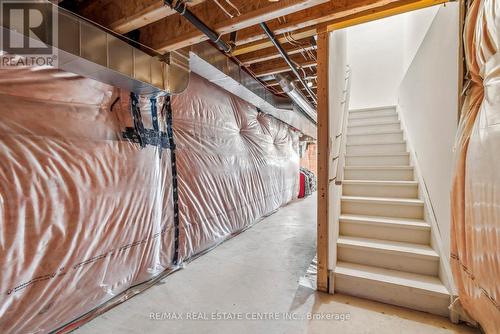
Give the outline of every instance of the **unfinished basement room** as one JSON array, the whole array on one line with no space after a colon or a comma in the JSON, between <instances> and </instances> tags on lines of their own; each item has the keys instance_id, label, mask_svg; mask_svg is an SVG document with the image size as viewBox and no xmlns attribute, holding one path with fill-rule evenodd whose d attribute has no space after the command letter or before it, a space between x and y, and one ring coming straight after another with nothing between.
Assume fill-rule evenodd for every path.
<instances>
[{"instance_id":1,"label":"unfinished basement room","mask_svg":"<svg viewBox=\"0 0 500 334\"><path fill-rule=\"evenodd\" d=\"M0 0L0 334L236 334L500 334L500 0Z\"/></svg>"}]
</instances>

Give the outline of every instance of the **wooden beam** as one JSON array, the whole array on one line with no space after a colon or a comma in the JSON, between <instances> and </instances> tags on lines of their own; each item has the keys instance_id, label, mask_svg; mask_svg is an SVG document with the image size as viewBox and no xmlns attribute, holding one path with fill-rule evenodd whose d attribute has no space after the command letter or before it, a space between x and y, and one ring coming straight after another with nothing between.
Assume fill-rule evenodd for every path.
<instances>
[{"instance_id":1,"label":"wooden beam","mask_svg":"<svg viewBox=\"0 0 500 334\"><path fill-rule=\"evenodd\" d=\"M315 71L314 74L308 75L305 77L303 78L306 80L317 80L317 75ZM296 81L298 80L293 80Z\"/></svg>"},{"instance_id":2,"label":"wooden beam","mask_svg":"<svg viewBox=\"0 0 500 334\"><path fill-rule=\"evenodd\" d=\"M279 83L275 80L271 80L267 82L266 81L266 86L270 87L279 86Z\"/></svg>"},{"instance_id":3,"label":"wooden beam","mask_svg":"<svg viewBox=\"0 0 500 334\"><path fill-rule=\"evenodd\" d=\"M163 0L100 0L98 1L86 1L82 3L78 9L78 13L87 18L100 24L105 26L118 33L123 34L142 27L148 24L152 23L169 16L177 13L169 7L164 5ZM186 4L191 7L201 3L206 0L192 0Z\"/></svg>"},{"instance_id":4,"label":"wooden beam","mask_svg":"<svg viewBox=\"0 0 500 334\"><path fill-rule=\"evenodd\" d=\"M266 82L266 86L271 86L271 87L275 86L279 86L279 83L275 80L273 79ZM309 75L303 78L305 80L316 80L317 78L316 73L312 75ZM300 80L296 79L292 81L298 83L299 81Z\"/></svg>"},{"instance_id":5,"label":"wooden beam","mask_svg":"<svg viewBox=\"0 0 500 334\"><path fill-rule=\"evenodd\" d=\"M237 56L248 53L257 51L266 48L273 46L272 42L270 42L268 38L246 44L236 47L232 54L232 55ZM298 40L311 37L316 35L316 27L312 28L306 28L295 31L290 35L294 40ZM288 43L288 40L283 36L279 36L278 39L282 44Z\"/></svg>"},{"instance_id":6,"label":"wooden beam","mask_svg":"<svg viewBox=\"0 0 500 334\"><path fill-rule=\"evenodd\" d=\"M328 31L332 31L367 22L405 12L440 4L447 2L449 0L387 0L383 1L375 1L380 6L366 10L358 11L354 14L328 21L322 24L328 26ZM271 44L266 38L238 46L231 54L237 56L265 48L269 47ZM292 31L290 34L293 39L298 39L305 38L316 35L318 26L311 26ZM283 35L278 39L285 44L287 41Z\"/></svg>"},{"instance_id":7,"label":"wooden beam","mask_svg":"<svg viewBox=\"0 0 500 334\"><path fill-rule=\"evenodd\" d=\"M313 92L316 93L317 93L317 87L318 86L314 85L310 87ZM302 87L301 89L300 87L301 91L305 91L305 88Z\"/></svg>"},{"instance_id":8,"label":"wooden beam","mask_svg":"<svg viewBox=\"0 0 500 334\"><path fill-rule=\"evenodd\" d=\"M237 58L245 65L250 65L255 63L267 61L273 59L280 58L281 56L274 46L267 48L243 55ZM315 54L316 45L309 45L309 39L303 39L297 42L301 44L301 46L297 46L289 44L284 44L283 46L285 50L290 55L298 54L302 51L314 51Z\"/></svg>"},{"instance_id":9,"label":"wooden beam","mask_svg":"<svg viewBox=\"0 0 500 334\"><path fill-rule=\"evenodd\" d=\"M281 73L285 73L291 71L290 67L286 63L283 59L278 59L276 60L270 61L253 65L249 69L258 77L262 77L276 74ZM316 66L316 60L311 60L307 61L304 61L298 64L303 68L308 68Z\"/></svg>"},{"instance_id":10,"label":"wooden beam","mask_svg":"<svg viewBox=\"0 0 500 334\"><path fill-rule=\"evenodd\" d=\"M317 109L317 170L318 175L317 196L317 286L318 291L328 292L329 286L328 268L329 256L329 249L328 245L329 235L328 217L329 215L329 197L328 199L329 185L329 112L328 107L329 103L328 66L329 40L326 26L318 30L317 45L317 59L318 63L317 70L317 98L318 102Z\"/></svg>"},{"instance_id":11,"label":"wooden beam","mask_svg":"<svg viewBox=\"0 0 500 334\"><path fill-rule=\"evenodd\" d=\"M441 4L448 2L450 0L400 0L402 1L394 2L382 7L361 12L342 19L338 19L327 23L327 28L329 32L372 21L396 15Z\"/></svg>"},{"instance_id":12,"label":"wooden beam","mask_svg":"<svg viewBox=\"0 0 500 334\"><path fill-rule=\"evenodd\" d=\"M232 2L239 10L241 14L232 18L228 17L220 8L211 1L204 2L196 6L192 7L192 12L208 26L222 35L254 25L264 21L268 21L294 12L303 10L313 6L327 2L329 0L284 0L277 2L271 2L267 0L256 0L252 1L242 0L232 0ZM165 52L178 49L204 41L208 39L204 34L192 25L179 14L175 14L140 29L140 42L161 52ZM227 7L228 11L236 14L234 9Z\"/></svg>"},{"instance_id":13,"label":"wooden beam","mask_svg":"<svg viewBox=\"0 0 500 334\"><path fill-rule=\"evenodd\" d=\"M305 9L300 12L293 13L280 20L276 19L267 23L271 30L276 34L280 34L307 27L314 27L320 24L336 19L345 17L367 10L384 6L390 3L400 2L402 0L347 0L343 1L330 1L326 3ZM238 45L249 43L266 37L259 28L258 26L253 26L239 31Z\"/></svg>"},{"instance_id":14,"label":"wooden beam","mask_svg":"<svg viewBox=\"0 0 500 334\"><path fill-rule=\"evenodd\" d=\"M300 87L299 86L300 91L306 96L310 95L309 94L305 89L306 88ZM283 94L285 92L280 88L278 88L276 89L277 93ZM317 88L316 86L312 86L311 88L314 93L316 94L317 92Z\"/></svg>"}]
</instances>

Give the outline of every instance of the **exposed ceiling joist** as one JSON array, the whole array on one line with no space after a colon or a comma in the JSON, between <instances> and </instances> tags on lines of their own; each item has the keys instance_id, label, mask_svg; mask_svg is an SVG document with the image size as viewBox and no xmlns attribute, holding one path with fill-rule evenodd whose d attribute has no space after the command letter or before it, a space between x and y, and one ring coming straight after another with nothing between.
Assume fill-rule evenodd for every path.
<instances>
[{"instance_id":1,"label":"exposed ceiling joist","mask_svg":"<svg viewBox=\"0 0 500 334\"><path fill-rule=\"evenodd\" d=\"M390 4L378 10L372 10L359 13L343 19L332 20L326 24L328 31L332 31L380 19L416 10L438 5L451 1L452 0L422 0L412 1L409 0L405 1L401 1Z\"/></svg>"},{"instance_id":2,"label":"exposed ceiling joist","mask_svg":"<svg viewBox=\"0 0 500 334\"><path fill-rule=\"evenodd\" d=\"M381 7L391 3L400 2L402 0L347 0L343 1L330 1L326 3L306 9L300 12L293 13L288 15L282 20L274 20L267 23L276 35L297 30L302 28L314 26L336 19L349 16L367 10ZM241 45L265 38L265 34L257 26L253 26L239 31L239 39L237 44Z\"/></svg>"},{"instance_id":3,"label":"exposed ceiling joist","mask_svg":"<svg viewBox=\"0 0 500 334\"><path fill-rule=\"evenodd\" d=\"M278 81L277 81L273 79L273 80L266 81L265 84L268 87L279 87L279 85Z\"/></svg>"},{"instance_id":4,"label":"exposed ceiling joist","mask_svg":"<svg viewBox=\"0 0 500 334\"><path fill-rule=\"evenodd\" d=\"M401 13L443 3L448 0L283 0L279 1L261 0L231 0L237 9L223 1L187 0L190 11L211 29L215 31L212 41L220 34L220 39L228 42L230 33L238 33L232 39L233 47L232 54L272 90L281 92L279 85L274 78L274 74L290 72L290 68L285 62L259 25L262 22L266 22L294 63L301 67L300 76L316 85L316 44L314 38L319 28L331 31ZM140 42L161 52L169 51L185 47L209 39L206 35L197 29L179 13L164 5L164 0L97 0L81 2L77 9L80 14L121 34L137 29Z\"/></svg>"},{"instance_id":5,"label":"exposed ceiling joist","mask_svg":"<svg viewBox=\"0 0 500 334\"><path fill-rule=\"evenodd\" d=\"M152 23L172 15L176 15L176 11L165 5L162 0L101 0L99 1L87 1L82 4L79 9L79 13L85 17L105 26L110 29L120 34L124 34ZM191 7L199 4L206 0L192 0L187 2L188 6Z\"/></svg>"},{"instance_id":6,"label":"exposed ceiling joist","mask_svg":"<svg viewBox=\"0 0 500 334\"><path fill-rule=\"evenodd\" d=\"M260 63L256 63L248 67L252 71L254 71L258 69L269 67L281 67L281 66L286 64L285 60L282 57ZM305 59L302 54L296 54L289 57L292 62L299 68L305 63L307 63L311 61L315 61L315 59L313 59L309 58Z\"/></svg>"},{"instance_id":7,"label":"exposed ceiling joist","mask_svg":"<svg viewBox=\"0 0 500 334\"><path fill-rule=\"evenodd\" d=\"M276 80L272 79L265 82L266 86L272 87L279 86L279 84ZM315 73L314 75L309 75L303 78L303 79L307 81L308 80L316 80L317 77ZM293 82L297 83L299 82L296 78ZM266 78L261 78L261 80L265 79Z\"/></svg>"},{"instance_id":8,"label":"exposed ceiling joist","mask_svg":"<svg viewBox=\"0 0 500 334\"><path fill-rule=\"evenodd\" d=\"M307 90L306 92L305 88L301 87L302 88L299 88L301 92L305 95L308 95ZM317 93L317 86L315 85L311 87L310 87L313 92L316 93ZM285 92L281 89L277 89L276 92L278 94L285 94Z\"/></svg>"},{"instance_id":9,"label":"exposed ceiling joist","mask_svg":"<svg viewBox=\"0 0 500 334\"><path fill-rule=\"evenodd\" d=\"M292 31L288 34L295 40L310 37L315 35L319 26L327 26L329 31L340 29L350 26L374 20L408 11L431 6L447 2L447 0L365 0L364 10L357 8L346 11L352 14L331 20L324 21L321 19L322 23L302 28ZM237 56L256 51L269 47L271 44L267 39L263 38L249 43L238 46L231 54ZM287 40L282 33L279 39L281 43L286 43ZM243 32L240 32L240 43L244 39ZM331 18L332 14L324 16Z\"/></svg>"},{"instance_id":10,"label":"exposed ceiling joist","mask_svg":"<svg viewBox=\"0 0 500 334\"><path fill-rule=\"evenodd\" d=\"M238 9L241 14L231 18L219 8L211 1L206 1L198 5L192 7L191 11L208 26L222 35L227 34L233 31L246 28L264 21L267 21L321 4L329 1L327 0L284 0L277 2L271 2L267 0L256 0L252 1L242 0L232 0L232 2ZM161 52L165 52L175 50L207 40L206 36L188 22L182 18L181 14L175 14L140 29L140 39L141 43L145 44ZM232 13L236 15L235 9L232 9Z\"/></svg>"},{"instance_id":11,"label":"exposed ceiling joist","mask_svg":"<svg viewBox=\"0 0 500 334\"><path fill-rule=\"evenodd\" d=\"M255 63L262 62L278 58L282 57L281 56L275 47L270 47L240 56L238 59L245 65L250 65ZM316 48L316 46L309 44L309 39L303 39L297 42L302 46L297 46L289 44L282 45L286 52L290 55L297 54L301 52L314 51Z\"/></svg>"},{"instance_id":12,"label":"exposed ceiling joist","mask_svg":"<svg viewBox=\"0 0 500 334\"><path fill-rule=\"evenodd\" d=\"M275 74L282 73L290 72L291 70L290 68L283 60L279 59L280 60L269 61L269 62L257 64L251 67L251 71L258 77L262 77ZM316 60L312 60L300 63L300 67L304 68L308 68L316 66Z\"/></svg>"},{"instance_id":13,"label":"exposed ceiling joist","mask_svg":"<svg viewBox=\"0 0 500 334\"><path fill-rule=\"evenodd\" d=\"M237 56L248 53L253 52L274 46L268 39L264 39L239 46L235 48L231 55ZM290 36L293 40L298 40L311 37L317 34L315 26L311 28L307 27L309 28L300 29L291 33ZM288 43L289 40L281 35L282 36L277 36L280 43Z\"/></svg>"}]
</instances>

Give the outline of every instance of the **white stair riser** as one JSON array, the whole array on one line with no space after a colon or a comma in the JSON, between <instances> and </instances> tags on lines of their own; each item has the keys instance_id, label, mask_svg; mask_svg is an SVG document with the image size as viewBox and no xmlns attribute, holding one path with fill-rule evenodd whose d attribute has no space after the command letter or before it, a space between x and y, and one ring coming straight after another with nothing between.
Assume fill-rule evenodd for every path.
<instances>
[{"instance_id":1,"label":"white stair riser","mask_svg":"<svg viewBox=\"0 0 500 334\"><path fill-rule=\"evenodd\" d=\"M407 242L427 245L430 241L430 229L426 229L406 228L400 225L393 225L387 224L383 225L375 224L371 222L362 223L346 221L340 221L339 230L340 235L347 236L369 238L402 242Z\"/></svg>"},{"instance_id":2,"label":"white stair riser","mask_svg":"<svg viewBox=\"0 0 500 334\"><path fill-rule=\"evenodd\" d=\"M345 163L346 166L409 166L409 155L395 155L393 156L346 156Z\"/></svg>"},{"instance_id":3,"label":"white stair riser","mask_svg":"<svg viewBox=\"0 0 500 334\"><path fill-rule=\"evenodd\" d=\"M399 252L377 251L372 249L361 247L346 247L338 244L337 251L338 260L345 262L360 264L401 271L434 276L438 275L438 268L439 262L437 258L423 257L418 257L411 254L404 254Z\"/></svg>"},{"instance_id":4,"label":"white stair riser","mask_svg":"<svg viewBox=\"0 0 500 334\"><path fill-rule=\"evenodd\" d=\"M414 175L412 169L402 169L398 170L384 169L378 169L366 170L362 169L360 170L354 169L350 169L346 168L344 174L345 180L396 180L407 181L414 180Z\"/></svg>"},{"instance_id":5,"label":"white stair riser","mask_svg":"<svg viewBox=\"0 0 500 334\"><path fill-rule=\"evenodd\" d=\"M368 145L355 145L347 146L346 150L347 154L360 154L383 153L399 153L407 151L406 144L402 143L396 144L390 144Z\"/></svg>"},{"instance_id":6,"label":"white stair riser","mask_svg":"<svg viewBox=\"0 0 500 334\"><path fill-rule=\"evenodd\" d=\"M379 110L359 111L350 111L349 113L349 117L350 119L359 118L376 117L378 116L397 115L395 109L379 109Z\"/></svg>"},{"instance_id":7,"label":"white stair riser","mask_svg":"<svg viewBox=\"0 0 500 334\"><path fill-rule=\"evenodd\" d=\"M347 132L349 135L354 134L364 134L375 131L396 131L401 129L400 123L391 123L391 124L369 125L350 127L349 126Z\"/></svg>"},{"instance_id":8,"label":"white stair riser","mask_svg":"<svg viewBox=\"0 0 500 334\"><path fill-rule=\"evenodd\" d=\"M449 296L442 294L434 294L423 292L421 290L405 286L378 281L374 281L360 277L338 274L331 274L334 275L334 288L336 292L342 293L385 303L404 307L447 317L449 313L448 308L450 301Z\"/></svg>"},{"instance_id":9,"label":"white stair riser","mask_svg":"<svg viewBox=\"0 0 500 334\"><path fill-rule=\"evenodd\" d=\"M349 184L345 183L347 184L343 184L342 189L343 195L348 196L380 197L399 198L418 198L418 189L417 185L393 185L365 184Z\"/></svg>"},{"instance_id":10,"label":"white stair riser","mask_svg":"<svg viewBox=\"0 0 500 334\"><path fill-rule=\"evenodd\" d=\"M393 115L383 116L378 117L360 118L349 118L348 123L349 126L366 125L370 125L388 122L398 122L399 120L397 114Z\"/></svg>"},{"instance_id":11,"label":"white stair riser","mask_svg":"<svg viewBox=\"0 0 500 334\"><path fill-rule=\"evenodd\" d=\"M343 200L342 199L341 210L343 214L350 214L363 215L387 217L406 218L423 219L423 205L401 204L387 204L379 202L363 202Z\"/></svg>"},{"instance_id":12,"label":"white stair riser","mask_svg":"<svg viewBox=\"0 0 500 334\"><path fill-rule=\"evenodd\" d=\"M404 140L402 132L400 133L393 133L371 134L365 135L367 134L359 135L347 135L347 145L354 144L368 144L391 143L400 142Z\"/></svg>"}]
</instances>

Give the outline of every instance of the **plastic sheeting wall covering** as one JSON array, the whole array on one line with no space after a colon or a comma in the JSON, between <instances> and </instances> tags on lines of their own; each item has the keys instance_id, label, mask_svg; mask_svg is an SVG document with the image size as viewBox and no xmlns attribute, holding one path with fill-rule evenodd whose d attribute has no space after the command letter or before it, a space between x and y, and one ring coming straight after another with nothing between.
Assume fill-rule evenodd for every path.
<instances>
[{"instance_id":1,"label":"plastic sheeting wall covering","mask_svg":"<svg viewBox=\"0 0 500 334\"><path fill-rule=\"evenodd\" d=\"M170 148L151 145L142 146L122 137L124 129L134 126L130 111L129 93L94 81L51 69L28 68L0 71L0 277L0 333L48 333L86 314L88 319L102 311L104 303L121 296L123 300L136 293L129 288L174 269L174 213ZM298 135L281 122L259 113L250 105L193 75L187 92L173 99L174 135L176 142L180 223L179 255L181 261L197 255L252 224L294 198L298 190ZM139 103L144 127L153 129L150 97L140 97ZM164 98L158 97L159 131L166 132L166 114L161 112Z\"/></svg>"},{"instance_id":2,"label":"plastic sheeting wall covering","mask_svg":"<svg viewBox=\"0 0 500 334\"><path fill-rule=\"evenodd\" d=\"M464 39L467 66L471 79L464 104L457 138L455 156L455 171L453 179L452 198L451 250L451 261L453 274L461 304L471 317L476 320L487 333L500 333L500 198L500 52L500 0L474 0L469 8L466 23Z\"/></svg>"},{"instance_id":3,"label":"plastic sheeting wall covering","mask_svg":"<svg viewBox=\"0 0 500 334\"><path fill-rule=\"evenodd\" d=\"M181 228L181 259L189 258L221 241L234 231L239 231L264 216L297 197L299 173L298 133L291 131L286 124L257 111L255 107L227 92L199 76L192 75L186 93L173 97L173 104L177 159L179 166L179 184Z\"/></svg>"}]
</instances>

